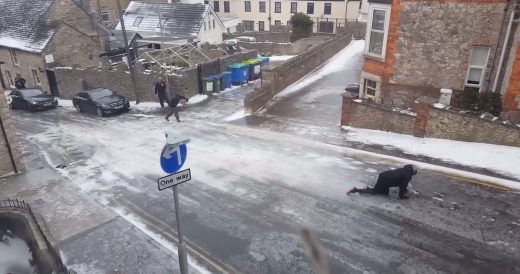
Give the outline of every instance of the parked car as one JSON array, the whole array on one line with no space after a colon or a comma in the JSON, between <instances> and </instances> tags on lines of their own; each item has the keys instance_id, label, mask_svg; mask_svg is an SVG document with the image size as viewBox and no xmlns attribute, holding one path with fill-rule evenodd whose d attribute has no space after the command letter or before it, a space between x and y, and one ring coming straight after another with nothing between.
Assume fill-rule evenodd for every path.
<instances>
[{"instance_id":1,"label":"parked car","mask_svg":"<svg viewBox=\"0 0 520 274\"><path fill-rule=\"evenodd\" d=\"M78 112L84 112L94 114L101 117L107 114L118 113L124 112L129 110L130 106L129 101L124 97L108 89L104 88L97 88L91 90L78 93L72 100L74 106Z\"/></svg>"},{"instance_id":2,"label":"parked car","mask_svg":"<svg viewBox=\"0 0 520 274\"><path fill-rule=\"evenodd\" d=\"M349 84L345 89L345 91L350 92L355 95L359 95L360 84L356 83L352 84Z\"/></svg>"},{"instance_id":3,"label":"parked car","mask_svg":"<svg viewBox=\"0 0 520 274\"><path fill-rule=\"evenodd\" d=\"M223 43L226 45L236 45L239 41L236 39L226 39L228 40L224 40Z\"/></svg>"},{"instance_id":4,"label":"parked car","mask_svg":"<svg viewBox=\"0 0 520 274\"><path fill-rule=\"evenodd\" d=\"M42 110L54 108L58 107L58 101L52 96L45 93L41 90L36 88L29 88L27 89L13 90L8 94L7 99L8 104L9 108L14 109L23 109L31 111Z\"/></svg>"}]
</instances>

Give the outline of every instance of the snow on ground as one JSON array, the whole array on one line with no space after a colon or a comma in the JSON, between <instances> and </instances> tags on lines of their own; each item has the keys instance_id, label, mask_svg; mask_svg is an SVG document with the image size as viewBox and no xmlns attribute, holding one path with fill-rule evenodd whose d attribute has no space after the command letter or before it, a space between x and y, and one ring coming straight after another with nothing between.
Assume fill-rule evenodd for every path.
<instances>
[{"instance_id":1,"label":"snow on ground","mask_svg":"<svg viewBox=\"0 0 520 274\"><path fill-rule=\"evenodd\" d=\"M248 116L248 114L246 114L244 110L241 110L223 119L225 121L232 121L240 119L244 117Z\"/></svg>"},{"instance_id":2,"label":"snow on ground","mask_svg":"<svg viewBox=\"0 0 520 274\"><path fill-rule=\"evenodd\" d=\"M137 105L135 101L131 101L130 104L131 105L131 109L143 111L141 112L147 112L154 111L161 108L161 107L160 103L156 102L141 102L138 104Z\"/></svg>"},{"instance_id":3,"label":"snow on ground","mask_svg":"<svg viewBox=\"0 0 520 274\"><path fill-rule=\"evenodd\" d=\"M72 101L73 100L67 99L58 99L58 106L60 106L66 108L74 108Z\"/></svg>"},{"instance_id":4,"label":"snow on ground","mask_svg":"<svg viewBox=\"0 0 520 274\"><path fill-rule=\"evenodd\" d=\"M298 81L294 83L282 91L275 97L282 96L288 96L293 93L313 83L327 75L335 72L343 70L348 63L349 63L351 58L355 56L360 54L363 50L364 46L364 40L354 40L346 47L333 57L322 67L308 75L303 77Z\"/></svg>"},{"instance_id":5,"label":"snow on ground","mask_svg":"<svg viewBox=\"0 0 520 274\"><path fill-rule=\"evenodd\" d=\"M520 161L520 148L481 143L455 141L451 140L428 138L419 138L413 136L381 131L347 127L342 127L348 131L347 139L351 141L396 147L405 152L416 155L422 155L472 167L489 169L504 175L514 177L520 180L520 168L518 168Z\"/></svg>"},{"instance_id":6,"label":"snow on ground","mask_svg":"<svg viewBox=\"0 0 520 274\"><path fill-rule=\"evenodd\" d=\"M274 56L269 56L269 60L272 61L285 61L290 59L298 55L272 55Z\"/></svg>"},{"instance_id":7,"label":"snow on ground","mask_svg":"<svg viewBox=\"0 0 520 274\"><path fill-rule=\"evenodd\" d=\"M185 104L190 105L191 105L199 103L204 101L208 99L208 95L204 95L198 94L194 96L188 99L190 100Z\"/></svg>"}]
</instances>

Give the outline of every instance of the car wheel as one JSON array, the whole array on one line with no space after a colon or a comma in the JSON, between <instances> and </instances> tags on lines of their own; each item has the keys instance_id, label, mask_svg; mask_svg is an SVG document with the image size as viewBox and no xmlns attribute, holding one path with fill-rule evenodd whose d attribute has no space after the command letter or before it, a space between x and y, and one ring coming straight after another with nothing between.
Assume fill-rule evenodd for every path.
<instances>
[{"instance_id":1,"label":"car wheel","mask_svg":"<svg viewBox=\"0 0 520 274\"><path fill-rule=\"evenodd\" d=\"M102 112L101 108L97 107L96 112L96 113L98 117L102 117L103 115L103 110Z\"/></svg>"},{"instance_id":2,"label":"car wheel","mask_svg":"<svg viewBox=\"0 0 520 274\"><path fill-rule=\"evenodd\" d=\"M27 102L26 101L25 106L26 110L31 111L32 111L32 110L29 103Z\"/></svg>"},{"instance_id":3,"label":"car wheel","mask_svg":"<svg viewBox=\"0 0 520 274\"><path fill-rule=\"evenodd\" d=\"M81 108L79 104L74 104L75 109L79 112L81 112Z\"/></svg>"}]
</instances>

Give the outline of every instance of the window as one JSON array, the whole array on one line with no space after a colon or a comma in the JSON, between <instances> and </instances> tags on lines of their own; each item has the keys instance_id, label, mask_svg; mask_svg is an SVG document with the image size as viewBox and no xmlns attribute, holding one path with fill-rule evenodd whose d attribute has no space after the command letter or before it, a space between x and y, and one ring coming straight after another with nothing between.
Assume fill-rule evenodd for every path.
<instances>
[{"instance_id":1,"label":"window","mask_svg":"<svg viewBox=\"0 0 520 274\"><path fill-rule=\"evenodd\" d=\"M103 10L105 11L101 11L101 18L102 22L106 22L110 21L109 11L107 10Z\"/></svg>"},{"instance_id":2,"label":"window","mask_svg":"<svg viewBox=\"0 0 520 274\"><path fill-rule=\"evenodd\" d=\"M364 82L364 92L365 96L371 97L375 97L376 96L376 92L377 82L369 79L365 79Z\"/></svg>"},{"instance_id":3,"label":"window","mask_svg":"<svg viewBox=\"0 0 520 274\"><path fill-rule=\"evenodd\" d=\"M14 65L18 65L17 53L15 49L11 49L11 47L9 50L12 61Z\"/></svg>"},{"instance_id":4,"label":"window","mask_svg":"<svg viewBox=\"0 0 520 274\"><path fill-rule=\"evenodd\" d=\"M39 75L37 70L33 69L31 69L34 80L37 85L41 85L41 83Z\"/></svg>"},{"instance_id":5,"label":"window","mask_svg":"<svg viewBox=\"0 0 520 274\"><path fill-rule=\"evenodd\" d=\"M371 9L369 14L370 18L369 21L369 25L367 29L367 35L368 39L366 42L368 46L366 49L366 53L377 57L384 58L386 50L386 42L388 23L390 9L389 5L377 5L373 4L373 7L371 4Z\"/></svg>"},{"instance_id":6,"label":"window","mask_svg":"<svg viewBox=\"0 0 520 274\"><path fill-rule=\"evenodd\" d=\"M225 13L229 13L230 11L230 5L229 1L224 1L224 11Z\"/></svg>"},{"instance_id":7,"label":"window","mask_svg":"<svg viewBox=\"0 0 520 274\"><path fill-rule=\"evenodd\" d=\"M220 11L219 2L220 1L214 1L213 9L215 12L219 12Z\"/></svg>"},{"instance_id":8,"label":"window","mask_svg":"<svg viewBox=\"0 0 520 274\"><path fill-rule=\"evenodd\" d=\"M291 2L291 7L290 12L293 13L297 13L297 2Z\"/></svg>"},{"instance_id":9,"label":"window","mask_svg":"<svg viewBox=\"0 0 520 274\"><path fill-rule=\"evenodd\" d=\"M260 31L264 31L265 29L264 21L260 21L258 23L259 25L258 30Z\"/></svg>"},{"instance_id":10,"label":"window","mask_svg":"<svg viewBox=\"0 0 520 274\"><path fill-rule=\"evenodd\" d=\"M209 2L210 1L206 0L204 2L204 4L209 4Z\"/></svg>"},{"instance_id":11,"label":"window","mask_svg":"<svg viewBox=\"0 0 520 274\"><path fill-rule=\"evenodd\" d=\"M124 15L126 10L124 9L122 9L121 11L121 15L122 13Z\"/></svg>"},{"instance_id":12,"label":"window","mask_svg":"<svg viewBox=\"0 0 520 274\"><path fill-rule=\"evenodd\" d=\"M157 27L158 28L164 28L165 22L166 24L167 19L164 19L160 18L162 19L158 22Z\"/></svg>"},{"instance_id":13,"label":"window","mask_svg":"<svg viewBox=\"0 0 520 274\"><path fill-rule=\"evenodd\" d=\"M334 33L334 23L331 21L320 21L319 24L319 32L322 33Z\"/></svg>"},{"instance_id":14,"label":"window","mask_svg":"<svg viewBox=\"0 0 520 274\"><path fill-rule=\"evenodd\" d=\"M281 21L279 20L275 20L275 26L281 26Z\"/></svg>"},{"instance_id":15,"label":"window","mask_svg":"<svg viewBox=\"0 0 520 274\"><path fill-rule=\"evenodd\" d=\"M139 26L141 23L143 19L143 18L142 16L138 16L135 20L133 24L134 27L139 27Z\"/></svg>"},{"instance_id":16,"label":"window","mask_svg":"<svg viewBox=\"0 0 520 274\"><path fill-rule=\"evenodd\" d=\"M245 6L245 12L251 12L251 1L246 1L244 2Z\"/></svg>"},{"instance_id":17,"label":"window","mask_svg":"<svg viewBox=\"0 0 520 274\"><path fill-rule=\"evenodd\" d=\"M307 3L307 14L314 14L314 3Z\"/></svg>"},{"instance_id":18,"label":"window","mask_svg":"<svg viewBox=\"0 0 520 274\"><path fill-rule=\"evenodd\" d=\"M331 14L331 3L324 3L324 14L329 15Z\"/></svg>"},{"instance_id":19,"label":"window","mask_svg":"<svg viewBox=\"0 0 520 274\"><path fill-rule=\"evenodd\" d=\"M475 87L481 87L482 79L483 79L486 68L489 55L489 47L473 47L471 54L467 77L466 86Z\"/></svg>"},{"instance_id":20,"label":"window","mask_svg":"<svg viewBox=\"0 0 520 274\"><path fill-rule=\"evenodd\" d=\"M281 13L281 2L275 2L275 13Z\"/></svg>"},{"instance_id":21,"label":"window","mask_svg":"<svg viewBox=\"0 0 520 274\"><path fill-rule=\"evenodd\" d=\"M287 26L292 27L292 22L291 21L287 21Z\"/></svg>"},{"instance_id":22,"label":"window","mask_svg":"<svg viewBox=\"0 0 520 274\"><path fill-rule=\"evenodd\" d=\"M9 85L12 87L14 86L14 81L12 77L11 72L9 70L5 70L6 76L6 77L8 80Z\"/></svg>"},{"instance_id":23,"label":"window","mask_svg":"<svg viewBox=\"0 0 520 274\"><path fill-rule=\"evenodd\" d=\"M247 31L254 31L254 21L248 21L244 20L243 22L244 26L244 30Z\"/></svg>"},{"instance_id":24,"label":"window","mask_svg":"<svg viewBox=\"0 0 520 274\"><path fill-rule=\"evenodd\" d=\"M265 13L266 11L266 2L264 1L260 1L259 4L259 12Z\"/></svg>"}]
</instances>

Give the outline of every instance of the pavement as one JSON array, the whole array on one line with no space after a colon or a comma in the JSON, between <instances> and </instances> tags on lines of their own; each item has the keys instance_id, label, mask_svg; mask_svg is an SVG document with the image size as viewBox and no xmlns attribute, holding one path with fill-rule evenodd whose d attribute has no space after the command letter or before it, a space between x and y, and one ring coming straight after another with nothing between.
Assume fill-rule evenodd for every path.
<instances>
[{"instance_id":1,"label":"pavement","mask_svg":"<svg viewBox=\"0 0 520 274\"><path fill-rule=\"evenodd\" d=\"M378 172L402 165L390 159L356 152L342 142L339 127L340 89L359 76L360 55L341 70L326 76L285 98L281 98L264 111L253 116L242 116L244 94L251 91L253 84L215 96L199 106L186 108L181 111L182 123L166 122L160 115L160 111L144 112L137 109L123 115L102 118L76 113L73 109L63 108L39 113L13 112L29 172L0 181L0 198L21 198L27 200L45 219L67 264L80 273L178 273L176 247L177 238L171 191L158 192L155 180L164 175L157 162L164 142L164 130L170 130L189 137L187 166L192 170L192 181L179 186L181 223L188 245L191 273L313 273L302 238L302 228L315 232L331 273L520 273L520 230L519 193L474 185L461 178L423 169L412 181L411 199L400 201L394 190L389 197L353 195L346 197L345 192L353 186L373 185ZM66 168L53 168L63 163Z\"/></svg>"}]
</instances>

